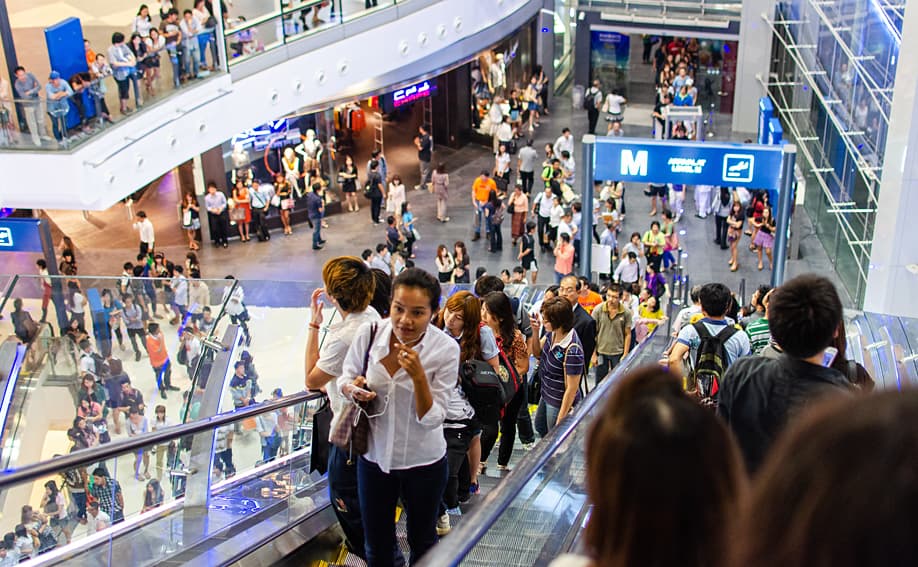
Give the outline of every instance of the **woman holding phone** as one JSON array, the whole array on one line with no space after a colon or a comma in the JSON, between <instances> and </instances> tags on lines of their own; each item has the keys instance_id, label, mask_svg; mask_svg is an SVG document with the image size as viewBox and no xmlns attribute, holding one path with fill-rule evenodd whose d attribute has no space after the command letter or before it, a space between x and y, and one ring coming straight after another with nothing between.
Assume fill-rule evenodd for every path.
<instances>
[{"instance_id":1,"label":"woman holding phone","mask_svg":"<svg viewBox=\"0 0 918 567\"><path fill-rule=\"evenodd\" d=\"M369 567L394 565L393 550L397 550L394 517L399 498L410 520L407 529L411 552L410 563L415 564L437 541L436 524L448 474L443 426L449 398L459 372L459 348L455 341L430 323L439 306L440 285L435 277L418 268L407 268L395 278L389 319L363 326L357 333L345 359L342 373L336 383L342 395L350 401L365 404L370 428L368 452L358 459L358 493L366 541L366 560ZM361 372L366 359L366 373Z\"/></svg>"}]
</instances>

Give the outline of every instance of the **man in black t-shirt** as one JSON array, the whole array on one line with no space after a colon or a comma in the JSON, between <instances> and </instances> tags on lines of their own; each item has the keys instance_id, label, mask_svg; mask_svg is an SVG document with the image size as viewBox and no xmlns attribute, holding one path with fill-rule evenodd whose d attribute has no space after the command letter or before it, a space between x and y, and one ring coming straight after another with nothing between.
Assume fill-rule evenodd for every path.
<instances>
[{"instance_id":1,"label":"man in black t-shirt","mask_svg":"<svg viewBox=\"0 0 918 567\"><path fill-rule=\"evenodd\" d=\"M420 181L419 185L415 186L415 190L425 189L430 182L431 177L432 143L430 132L430 126L426 124L419 126L419 135L414 139L415 144L418 149L418 155L420 175Z\"/></svg>"},{"instance_id":2,"label":"man in black t-shirt","mask_svg":"<svg viewBox=\"0 0 918 567\"><path fill-rule=\"evenodd\" d=\"M401 238L398 228L396 226L396 220L393 215L389 215L387 218L386 240L387 248L391 253L395 253L400 242Z\"/></svg>"}]
</instances>

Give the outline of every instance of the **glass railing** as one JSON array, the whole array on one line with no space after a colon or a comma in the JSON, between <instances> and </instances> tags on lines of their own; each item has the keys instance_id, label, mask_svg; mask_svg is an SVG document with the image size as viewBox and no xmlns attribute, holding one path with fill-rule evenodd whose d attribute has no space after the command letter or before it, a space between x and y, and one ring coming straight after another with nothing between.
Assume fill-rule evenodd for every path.
<instances>
[{"instance_id":1,"label":"glass railing","mask_svg":"<svg viewBox=\"0 0 918 567\"><path fill-rule=\"evenodd\" d=\"M5 497L2 530L9 533L20 522L27 528L33 548L29 555L44 564L145 565L191 561L194 556L205 553L213 561L218 555L229 559L243 553L326 505L321 476L309 473L312 414L317 410L321 394L300 393L191 424L183 424L138 437L89 448L0 475L0 491ZM151 461L151 478L138 480L134 461ZM271 452L267 454L261 433L266 427L271 423ZM161 457L175 454L176 467L167 467ZM34 513L20 517L21 506L30 504ZM50 481L60 489L48 489Z\"/></svg>"},{"instance_id":2,"label":"glass railing","mask_svg":"<svg viewBox=\"0 0 918 567\"><path fill-rule=\"evenodd\" d=\"M199 37L211 37L210 41L195 41L195 47L204 46L204 57L184 57L179 48L163 46L155 51L151 49L126 78L117 78L109 64L103 64L59 78L57 86L50 86L52 91L62 90L64 95L49 95L49 80L45 77L35 77L41 88L30 97L15 89L12 100L0 100L0 150L39 150L50 151L71 150L99 134L148 109L177 93L200 84L202 80L224 73L225 67L216 48L216 42L222 31L218 28L206 28L200 32ZM119 89L126 88L126 98L120 101Z\"/></svg>"},{"instance_id":3,"label":"glass railing","mask_svg":"<svg viewBox=\"0 0 918 567\"><path fill-rule=\"evenodd\" d=\"M301 38L327 30L374 12L395 6L409 0L257 0L246 7L245 12L241 7L229 6L224 31L225 47L230 66L264 52L269 51Z\"/></svg>"},{"instance_id":4,"label":"glass railing","mask_svg":"<svg viewBox=\"0 0 918 567\"><path fill-rule=\"evenodd\" d=\"M574 413L553 429L471 513L464 515L460 524L423 558L420 564L426 567L493 565L498 556L502 566L547 566L557 556L568 551L576 539L588 513L585 483L585 440L594 417L603 410L604 403L617 380L625 373L643 365L656 363L668 342L664 332L655 332L637 346L575 409Z\"/></svg>"},{"instance_id":5,"label":"glass railing","mask_svg":"<svg viewBox=\"0 0 918 567\"><path fill-rule=\"evenodd\" d=\"M702 17L706 19L725 20L739 20L741 15L741 0L579 0L580 8L597 9L617 10L630 15L653 17L687 18Z\"/></svg>"}]
</instances>

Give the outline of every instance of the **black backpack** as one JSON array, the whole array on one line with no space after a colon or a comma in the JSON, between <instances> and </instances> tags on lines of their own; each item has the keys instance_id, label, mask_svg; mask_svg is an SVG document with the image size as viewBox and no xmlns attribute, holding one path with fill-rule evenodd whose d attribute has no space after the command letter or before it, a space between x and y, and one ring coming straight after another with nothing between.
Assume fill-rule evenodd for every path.
<instances>
[{"instance_id":1,"label":"black backpack","mask_svg":"<svg viewBox=\"0 0 918 567\"><path fill-rule=\"evenodd\" d=\"M691 377L694 384L694 391L702 406L717 408L717 395L719 391L721 382L728 366L725 343L738 331L735 326L728 325L715 336L710 333L702 320L692 325L698 334L700 341L692 366Z\"/></svg>"},{"instance_id":2,"label":"black backpack","mask_svg":"<svg viewBox=\"0 0 918 567\"><path fill-rule=\"evenodd\" d=\"M583 96L582 109L586 110L596 109L596 103L595 98L598 93L594 92L592 87L586 91Z\"/></svg>"},{"instance_id":3,"label":"black backpack","mask_svg":"<svg viewBox=\"0 0 918 567\"><path fill-rule=\"evenodd\" d=\"M98 380L108 377L112 374L109 364L100 354L93 352L88 355L93 362L94 373ZM83 356L87 356L85 353Z\"/></svg>"}]
</instances>

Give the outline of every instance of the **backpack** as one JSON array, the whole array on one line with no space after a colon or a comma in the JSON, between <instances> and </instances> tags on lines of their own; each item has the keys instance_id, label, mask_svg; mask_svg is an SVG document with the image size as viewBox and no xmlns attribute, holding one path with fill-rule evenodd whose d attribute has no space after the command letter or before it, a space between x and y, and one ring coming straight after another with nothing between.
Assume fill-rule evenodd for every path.
<instances>
[{"instance_id":1,"label":"backpack","mask_svg":"<svg viewBox=\"0 0 918 567\"><path fill-rule=\"evenodd\" d=\"M585 110L591 110L596 108L595 98L597 93L595 93L592 87L586 91L583 96L582 107Z\"/></svg>"},{"instance_id":2,"label":"backpack","mask_svg":"<svg viewBox=\"0 0 918 567\"><path fill-rule=\"evenodd\" d=\"M694 385L694 392L702 406L716 409L720 383L727 369L727 361L726 342L738 331L735 326L727 326L716 335L712 335L701 320L692 325L698 334L700 341L692 367L691 376Z\"/></svg>"},{"instance_id":3,"label":"backpack","mask_svg":"<svg viewBox=\"0 0 918 567\"><path fill-rule=\"evenodd\" d=\"M111 375L111 370L108 363L105 360L100 354L93 352L92 353L83 355L84 357L89 356L93 363L93 374L100 379Z\"/></svg>"}]
</instances>

